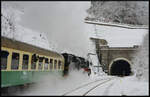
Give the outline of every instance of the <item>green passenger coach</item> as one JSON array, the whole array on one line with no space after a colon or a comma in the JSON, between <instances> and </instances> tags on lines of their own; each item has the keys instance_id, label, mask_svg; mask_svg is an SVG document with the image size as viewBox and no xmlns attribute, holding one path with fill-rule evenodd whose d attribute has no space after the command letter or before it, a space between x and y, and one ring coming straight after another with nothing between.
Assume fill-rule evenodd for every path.
<instances>
[{"instance_id":1,"label":"green passenger coach","mask_svg":"<svg viewBox=\"0 0 150 97\"><path fill-rule=\"evenodd\" d=\"M6 87L21 85L25 85L24 84L36 82L40 77L46 74L53 74L54 72L59 74L62 75L64 68L64 59L62 55L56 52L48 50L38 47L21 42L4 37L1 37L1 88Z\"/></svg>"}]
</instances>

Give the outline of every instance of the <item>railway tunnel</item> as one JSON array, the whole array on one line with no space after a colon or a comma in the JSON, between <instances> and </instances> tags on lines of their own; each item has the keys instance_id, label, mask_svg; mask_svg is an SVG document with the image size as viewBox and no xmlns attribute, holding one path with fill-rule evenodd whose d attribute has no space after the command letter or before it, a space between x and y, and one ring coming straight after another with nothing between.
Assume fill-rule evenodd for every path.
<instances>
[{"instance_id":1,"label":"railway tunnel","mask_svg":"<svg viewBox=\"0 0 150 97\"><path fill-rule=\"evenodd\" d=\"M115 60L110 64L109 73L110 75L121 76L127 76L131 75L132 71L131 73L131 65L129 61L121 59L117 59L119 60Z\"/></svg>"}]
</instances>

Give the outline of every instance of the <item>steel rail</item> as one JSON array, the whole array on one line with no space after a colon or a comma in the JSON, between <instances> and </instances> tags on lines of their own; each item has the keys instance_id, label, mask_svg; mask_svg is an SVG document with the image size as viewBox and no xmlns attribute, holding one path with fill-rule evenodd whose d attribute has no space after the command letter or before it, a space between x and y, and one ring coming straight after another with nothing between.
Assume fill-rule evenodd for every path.
<instances>
[{"instance_id":1,"label":"steel rail","mask_svg":"<svg viewBox=\"0 0 150 97\"><path fill-rule=\"evenodd\" d=\"M71 90L71 91L65 93L61 96L66 96L66 95L71 93L77 90L89 85L94 83L97 82L104 80L106 79L99 79L101 80L96 80L82 85L76 88ZM91 89L93 90L93 88L91 88L90 89L90 90L86 92L86 94L91 91ZM109 78L109 81L113 79L114 77L113 78ZM106 82L105 80L104 82ZM107 79L107 81L108 81L108 80ZM98 85L99 85L99 84L98 83ZM96 87L95 86L95 88L96 88Z\"/></svg>"},{"instance_id":2,"label":"steel rail","mask_svg":"<svg viewBox=\"0 0 150 97\"><path fill-rule=\"evenodd\" d=\"M99 86L107 82L112 80L113 79L109 79L105 81L96 85L88 90L87 92L82 95L83 96L85 96L90 92Z\"/></svg>"}]
</instances>

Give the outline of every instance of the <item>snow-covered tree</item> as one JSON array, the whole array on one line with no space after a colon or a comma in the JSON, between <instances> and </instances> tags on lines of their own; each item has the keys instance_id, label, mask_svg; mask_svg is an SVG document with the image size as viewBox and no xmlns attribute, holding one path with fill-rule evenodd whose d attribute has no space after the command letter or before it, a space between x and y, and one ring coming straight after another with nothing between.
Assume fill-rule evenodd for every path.
<instances>
[{"instance_id":1,"label":"snow-covered tree","mask_svg":"<svg viewBox=\"0 0 150 97\"><path fill-rule=\"evenodd\" d=\"M142 25L148 25L148 21L149 17L148 8L148 2L144 1L91 1L91 7L87 10L88 14L90 15L85 18L88 20L97 21L95 20L106 22L125 23L124 24Z\"/></svg>"},{"instance_id":2,"label":"snow-covered tree","mask_svg":"<svg viewBox=\"0 0 150 97\"><path fill-rule=\"evenodd\" d=\"M49 46L48 38L47 38L45 33L43 31L42 33L37 31L32 30L28 28L24 27L19 23L21 20L21 15L25 14L23 12L24 10L22 6L20 6L16 3L6 2L2 2L2 6L1 17L2 20L1 25L2 31L1 35L5 37L6 37L16 40L28 43L29 44L30 44L43 48L47 49L51 49L50 44Z\"/></svg>"},{"instance_id":3,"label":"snow-covered tree","mask_svg":"<svg viewBox=\"0 0 150 97\"><path fill-rule=\"evenodd\" d=\"M1 17L2 21L1 28L2 26L2 36L4 36L14 38L15 35L16 37L16 31L18 24L21 19L21 15L24 13L22 11L17 9L17 7L15 5L11 6L13 5L9 6L11 5L7 3L2 3Z\"/></svg>"},{"instance_id":4,"label":"snow-covered tree","mask_svg":"<svg viewBox=\"0 0 150 97\"><path fill-rule=\"evenodd\" d=\"M145 35L143 42L137 53L134 55L136 56L133 61L134 63L133 68L135 72L136 76L139 80L144 80L148 81L149 77L149 35L147 35L149 34Z\"/></svg>"}]
</instances>

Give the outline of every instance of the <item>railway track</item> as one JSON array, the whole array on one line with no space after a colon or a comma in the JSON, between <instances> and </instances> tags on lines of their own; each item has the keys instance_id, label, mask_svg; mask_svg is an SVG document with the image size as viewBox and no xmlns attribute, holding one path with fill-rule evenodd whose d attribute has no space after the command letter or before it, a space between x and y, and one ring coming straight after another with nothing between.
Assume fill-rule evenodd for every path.
<instances>
[{"instance_id":1,"label":"railway track","mask_svg":"<svg viewBox=\"0 0 150 97\"><path fill-rule=\"evenodd\" d=\"M74 89L63 94L62 96L65 96L78 90L86 87L87 86L89 86L98 82L99 83L93 86L84 93L83 92L82 96L85 96L90 92L95 89L99 86L108 82L114 79L115 78L117 77L113 77L111 78L103 79L95 80L95 81L84 84Z\"/></svg>"}]
</instances>

